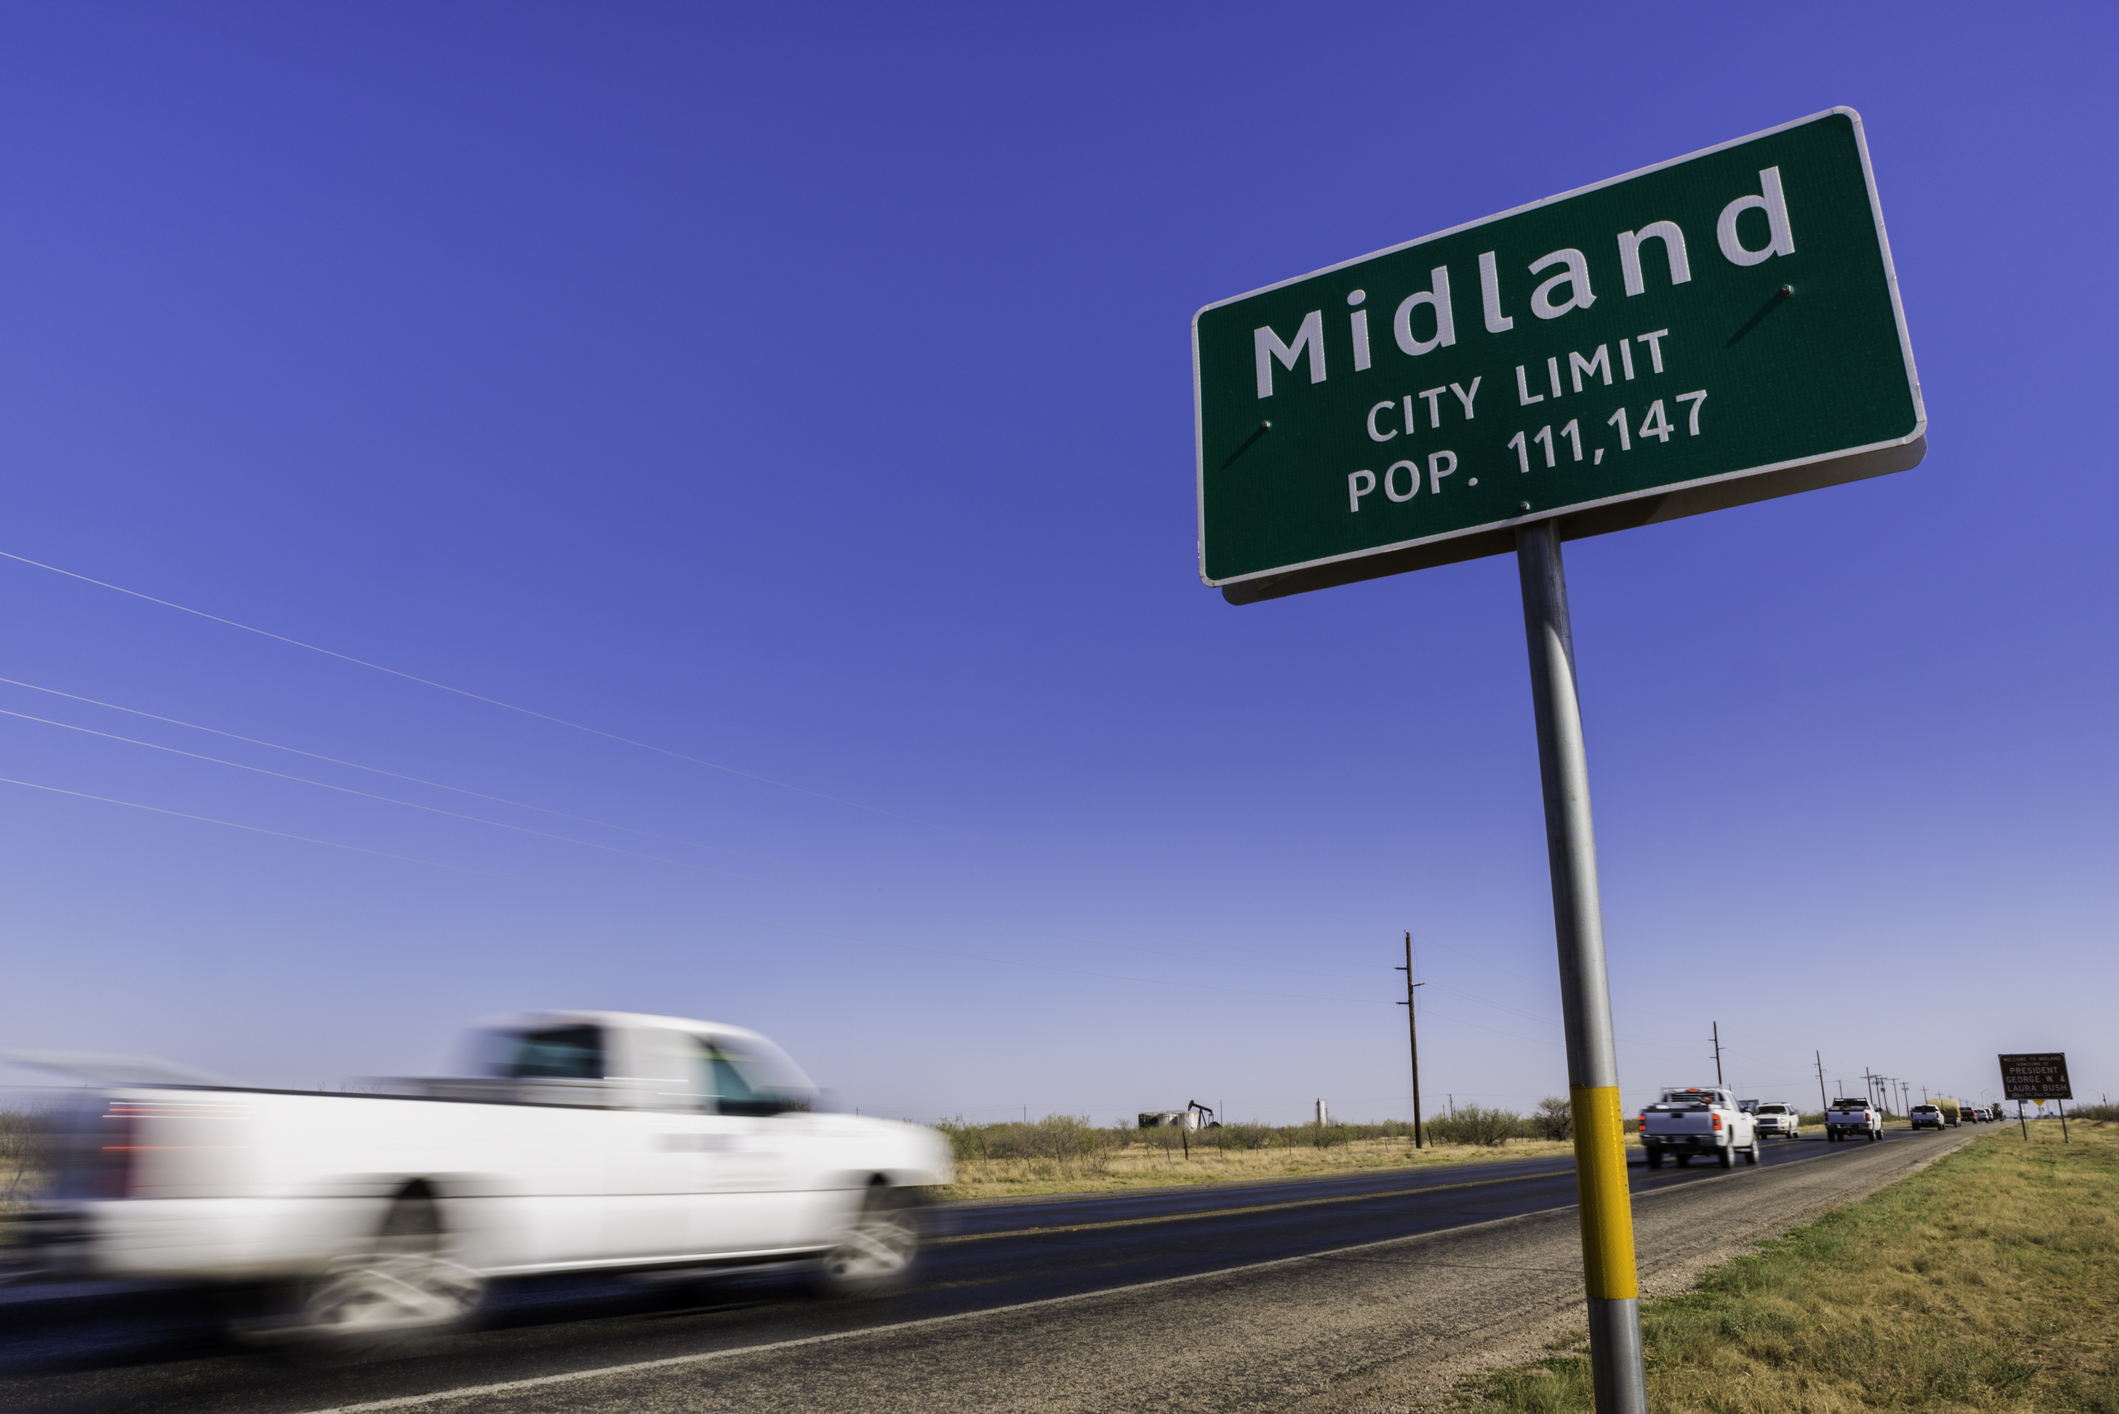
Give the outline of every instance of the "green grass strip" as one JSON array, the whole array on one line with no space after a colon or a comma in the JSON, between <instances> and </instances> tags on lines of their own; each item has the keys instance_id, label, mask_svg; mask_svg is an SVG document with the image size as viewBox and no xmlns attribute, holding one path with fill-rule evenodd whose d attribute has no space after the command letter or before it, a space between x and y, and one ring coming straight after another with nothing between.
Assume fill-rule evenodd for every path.
<instances>
[{"instance_id":1,"label":"green grass strip","mask_svg":"<svg viewBox=\"0 0 2119 1414\"><path fill-rule=\"evenodd\" d=\"M1834 1414L1881 1410L2119 1413L2119 1124L2069 1121L2073 1143L2063 1144L2058 1122L2033 1123L2028 1144L2014 1126L1986 1136L1852 1206L1837 1210L1705 1275L1692 1293L1644 1303L1643 1325L1650 1407L1659 1414ZM1549 1359L1489 1376L1464 1399L1470 1409L1527 1414L1566 1414L1593 1409L1586 1355L1578 1343Z\"/></svg>"}]
</instances>

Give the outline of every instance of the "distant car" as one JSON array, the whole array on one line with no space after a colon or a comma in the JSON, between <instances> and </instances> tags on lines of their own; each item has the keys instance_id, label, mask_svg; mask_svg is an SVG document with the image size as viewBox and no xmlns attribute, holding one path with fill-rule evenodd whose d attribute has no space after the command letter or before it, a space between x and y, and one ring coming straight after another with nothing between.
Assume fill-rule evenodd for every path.
<instances>
[{"instance_id":1,"label":"distant car","mask_svg":"<svg viewBox=\"0 0 2119 1414\"><path fill-rule=\"evenodd\" d=\"M1754 1117L1760 1138L1774 1137L1799 1140L1801 1132L1800 1115L1795 1106L1782 1102L1756 1102Z\"/></svg>"},{"instance_id":2,"label":"distant car","mask_svg":"<svg viewBox=\"0 0 2119 1414\"><path fill-rule=\"evenodd\" d=\"M1881 1114L1865 1099L1842 1098L1833 1101L1825 1116L1826 1137L1828 1141L1861 1138L1874 1142L1881 1139L1882 1121Z\"/></svg>"},{"instance_id":3,"label":"distant car","mask_svg":"<svg viewBox=\"0 0 2119 1414\"><path fill-rule=\"evenodd\" d=\"M1910 1114L1911 1126L1914 1130L1932 1128L1939 1131L1944 1128L1944 1119L1941 1109L1931 1104L1920 1104L1912 1107Z\"/></svg>"}]
</instances>

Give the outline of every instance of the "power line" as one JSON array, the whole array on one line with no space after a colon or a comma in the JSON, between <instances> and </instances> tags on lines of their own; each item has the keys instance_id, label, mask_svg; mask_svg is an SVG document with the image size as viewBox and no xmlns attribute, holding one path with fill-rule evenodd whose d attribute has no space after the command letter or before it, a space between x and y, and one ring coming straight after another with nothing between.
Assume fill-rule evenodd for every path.
<instances>
[{"instance_id":1,"label":"power line","mask_svg":"<svg viewBox=\"0 0 2119 1414\"><path fill-rule=\"evenodd\" d=\"M1230 965L1229 961L1043 932L1009 924L937 912L887 900L870 900L782 882L712 866L479 817L192 752L0 708L0 715L60 728L84 734L369 800L558 842L836 900L895 908L920 916L1019 933L1032 937L1121 950L1170 959ZM1338 980L1368 980L1345 974L1334 974L1267 963L1239 963L1235 965Z\"/></svg>"},{"instance_id":2,"label":"power line","mask_svg":"<svg viewBox=\"0 0 2119 1414\"><path fill-rule=\"evenodd\" d=\"M1136 878L1142 877L1105 863L1038 848L885 809L747 771L550 714L363 659L5 551L0 551L1 557L275 641L538 720L745 779L893 819L1032 854L1083 864Z\"/></svg>"},{"instance_id":3,"label":"power line","mask_svg":"<svg viewBox=\"0 0 2119 1414\"><path fill-rule=\"evenodd\" d=\"M730 914L507 874L308 836L2 776L1 783L274 837L491 879L733 923L900 950L1157 987L1177 987L1226 993L1359 1005L1358 999L1321 997L1128 976L894 942Z\"/></svg>"},{"instance_id":4,"label":"power line","mask_svg":"<svg viewBox=\"0 0 2119 1414\"><path fill-rule=\"evenodd\" d=\"M150 720L206 733L249 744L469 797L642 837L768 865L796 870L826 878L833 878L865 887L885 889L918 897L926 896L1041 920L1101 929L1137 937L1144 937L1196 947L1207 947L1228 953L1253 957L1271 957L1281 955L1230 944L1205 942L1081 919L1075 919L943 894L938 894L889 883L882 883L839 872L687 839L528 802L516 800L361 763L175 718L19 680L0 677L0 684L6 684ZM76 725L7 711L7 715L134 744L184 755L193 755L198 759L269 775L282 774L243 764L186 752L179 749L96 731ZM1069 938L1069 941L1176 958L1185 956L1092 939ZM368 794L339 786L284 774L284 779L358 795ZM368 796L374 799L441 814L454 814L433 807L382 796ZM711 871L791 889L799 887L732 871ZM1300 975L1329 976L1344 980L1360 980L1349 974L1316 973L1301 969L1280 968ZM458 816L463 819L494 825L499 828L518 829L522 827L484 820L480 817ZM708 867L671 860L685 867L703 869ZM581 841L570 841L606 849L612 847ZM1222 961L1192 957L1184 960L1199 961ZM660 857L640 853L639 858L655 859ZM1012 925L992 923L985 925L1006 928ZM844 898L849 896L824 894L821 896ZM554 839L570 839L564 836L547 835ZM857 902L877 902L876 900L853 899ZM1032 936L1061 936L1033 933ZM931 915L945 918L952 915ZM984 923L986 920L967 920Z\"/></svg>"},{"instance_id":5,"label":"power line","mask_svg":"<svg viewBox=\"0 0 2119 1414\"><path fill-rule=\"evenodd\" d=\"M258 636L276 642L308 651L420 685L495 707L550 724L581 732L620 744L651 752L744 779L749 780L877 815L956 835L963 838L973 839L1027 853L1110 871L1127 877L1138 878L1143 877L1100 861L1086 859L1081 857L1019 844L993 836L927 820L900 812L893 811L788 782L754 772L747 771L652 743L520 705L385 665L267 630L220 615L215 614L173 601L109 582L0 549L0 558L4 558L84 583L180 612L214 623ZM107 798L83 795L85 799L105 800L109 803L132 806L142 809L220 824L239 829L251 830L268 834L278 834L282 833L224 821L213 820L209 817L184 815L184 813ZM337 845L335 847L359 850L363 852L419 863L435 864L435 861L414 860L409 856L386 855L383 851L363 850L359 846ZM1540 985L1551 986L1551 982L1533 978L1487 963L1497 970L1527 981L1538 981ZM66 791L56 787L48 787L26 782L10 782L35 788L54 791L61 794L78 795L83 793ZM300 839L313 843L333 845L330 841L314 840L301 836L287 835L287 838ZM1478 1027L1473 1023L1459 1021L1458 1024L1471 1025L1478 1029L1493 1031L1497 1034L1510 1035L1488 1027ZM421 782L441 789L456 790L461 788L445 786L430 782ZM449 815L454 813L423 806L416 806L412 808L430 809L439 814ZM356 763L338 762L358 769L373 770L380 769L360 766ZM1200 987L1206 984L1150 983L1150 985L1182 985ZM518 802L503 802L541 811L546 807L523 806ZM1244 989L1232 989L1207 987L1207 990L1236 991L1241 993ZM604 822L587 821L587 817L569 816L589 823L608 824ZM436 863L435 867L456 869L461 867ZM50 691L28 684L17 684L41 691ZM1436 944L1450 951L1461 951L1444 944ZM788 927L793 925L763 924L759 926ZM1105 946L1124 948L1120 944L1095 944ZM1106 976L1111 974L1084 973L1080 975ZM495 874L491 877L510 878L515 876ZM524 829L523 833L538 834L544 833ZM934 949L912 949L920 951L942 952ZM262 770L262 774L277 775L282 774ZM591 847L613 849L615 847L591 845ZM349 791L348 793L359 795L368 794L363 792ZM951 956L971 956L962 954L942 953ZM483 873L488 871L465 870L464 872ZM701 868L705 866L682 865L682 867ZM239 767L240 769L261 770L261 768ZM500 801L498 797L485 796L484 798ZM630 829L624 826L607 826L612 828ZM211 731L215 729L201 727L196 729ZM620 853L633 853L632 851L614 850ZM260 742L256 744L270 746L274 744ZM495 824L499 822L480 821L480 823ZM881 944L887 946L906 946L910 945ZM601 895L606 897L621 898L616 895ZM1127 979L1120 980L1143 981L1147 979ZM1528 1018L1528 1013L1514 1013ZM399 777L408 780L418 780L412 777ZM479 792L462 792L479 796ZM134 709L116 708L116 710L129 711ZM1135 951L1150 952L1144 949L1131 949ZM1072 971L1072 969L1050 969L1062 971ZM502 828L523 828L503 825ZM396 775L398 773L382 772L382 774ZM1492 1006L1496 1004L1482 1002L1481 1004ZM346 789L341 787L325 787L333 789ZM276 748L291 751L295 748ZM549 836L555 839L564 839L559 836ZM154 745L150 743L134 743L142 745ZM310 784L323 785L317 782L306 782ZM234 736L233 732L220 734ZM224 763L219 764L235 765L239 763ZM550 885L546 887L565 887L556 885ZM1032 964L1016 964L1026 966L1035 966ZM406 802L392 802L400 804L410 804ZM574 890L586 893L594 891ZM1514 1036L1513 1039L1529 1039ZM869 940L852 939L856 941L873 941ZM675 863L683 863L679 861L664 861ZM174 751L174 748L159 748ZM300 753L308 756L315 753ZM387 799L383 797L371 797L377 799ZM571 841L575 843L588 843L580 841ZM683 841L672 841L680 843L691 843ZM625 900L632 902L642 902L637 900ZM175 723L179 725L192 725L183 723ZM1496 1008L1506 1011L1510 1008ZM557 811L549 813L565 814ZM540 882L526 880L520 882ZM640 856L648 859L653 856ZM1304 974L1309 975L1328 975L1324 974ZM458 817L468 819L477 817ZM814 931L799 929L795 931ZM63 726L68 724L52 723ZM85 731L90 729L74 728ZM239 738L246 740L255 740L248 738ZM174 721L166 718L160 720ZM319 757L326 760L335 759ZM656 836L665 839L670 837ZM1291 971L1295 969L1279 969ZM45 719L30 719L41 721ZM302 779L291 777L287 779ZM1451 1020L1457 1019L1444 1017Z\"/></svg>"}]
</instances>

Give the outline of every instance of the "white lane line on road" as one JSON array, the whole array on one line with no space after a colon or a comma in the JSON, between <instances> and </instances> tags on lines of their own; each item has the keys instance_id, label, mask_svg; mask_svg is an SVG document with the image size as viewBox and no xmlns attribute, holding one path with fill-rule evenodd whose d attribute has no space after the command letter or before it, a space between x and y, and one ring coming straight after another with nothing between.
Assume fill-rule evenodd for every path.
<instances>
[{"instance_id":1,"label":"white lane line on road","mask_svg":"<svg viewBox=\"0 0 2119 1414\"><path fill-rule=\"evenodd\" d=\"M303 1414L355 1414L418 1407L453 1400L508 1393L620 1375L703 1364L745 1355L774 1352L1012 1313L1314 1261L1387 1246L1423 1241L1571 1210L1578 1205L1573 1203L1423 1233L1362 1243L1318 1252L1080 1293L820 1335L494 1383L307 1411ZM1748 1175L1738 1171L1632 1194L1634 1200L1693 1190L1705 1183Z\"/></svg>"},{"instance_id":2,"label":"white lane line on road","mask_svg":"<svg viewBox=\"0 0 2119 1414\"><path fill-rule=\"evenodd\" d=\"M929 1245L938 1245L1038 1235L1073 1232L1242 1215L1279 1210L1456 1191L1468 1188L1527 1182L1540 1178L1572 1178L1571 1171L1556 1168L1549 1174L1518 1175L1445 1184L1341 1194L1238 1207L1177 1212L1122 1219L1061 1224L949 1236L936 1239Z\"/></svg>"},{"instance_id":3,"label":"white lane line on road","mask_svg":"<svg viewBox=\"0 0 2119 1414\"><path fill-rule=\"evenodd\" d=\"M1386 1246L1416 1242L1571 1210L1577 1205L1571 1204L1423 1233L1378 1240L1324 1251L1031 1301L795 1339L622 1364L307 1411L303 1414L354 1414L416 1407L452 1400L507 1393L619 1375L702 1364L744 1355L774 1352L1042 1308L1325 1259Z\"/></svg>"}]
</instances>

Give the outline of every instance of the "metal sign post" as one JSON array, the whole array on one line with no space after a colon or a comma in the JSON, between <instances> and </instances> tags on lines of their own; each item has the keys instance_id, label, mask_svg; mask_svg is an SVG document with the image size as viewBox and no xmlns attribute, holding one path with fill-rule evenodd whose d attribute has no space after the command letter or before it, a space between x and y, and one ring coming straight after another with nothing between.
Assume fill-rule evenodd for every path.
<instances>
[{"instance_id":1,"label":"metal sign post","mask_svg":"<svg viewBox=\"0 0 2119 1414\"><path fill-rule=\"evenodd\" d=\"M1645 1380L1638 1314L1638 1292L1616 1055L1611 1020L1588 780L1560 537L1554 521L1519 527L1516 538L1538 741L1559 962L1570 1095L1575 1122L1578 1191L1596 1407L1600 1414L1646 1414Z\"/></svg>"},{"instance_id":2,"label":"metal sign post","mask_svg":"<svg viewBox=\"0 0 2119 1414\"><path fill-rule=\"evenodd\" d=\"M1192 320L1200 578L1239 605L1512 551L1518 559L1537 726L1563 1002L1597 1414L1646 1414L1637 1283L1583 737L1560 543L1908 469L1925 454L1926 420L1859 115L1842 107L1205 306Z\"/></svg>"}]
</instances>

